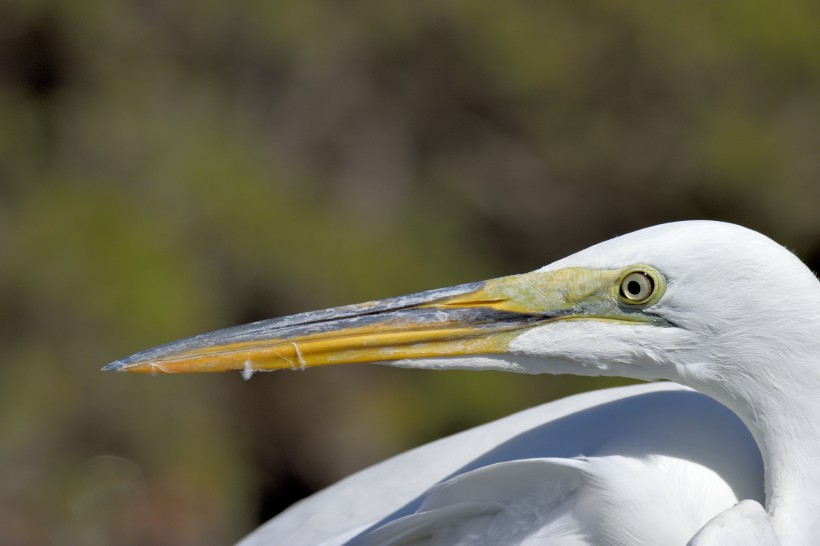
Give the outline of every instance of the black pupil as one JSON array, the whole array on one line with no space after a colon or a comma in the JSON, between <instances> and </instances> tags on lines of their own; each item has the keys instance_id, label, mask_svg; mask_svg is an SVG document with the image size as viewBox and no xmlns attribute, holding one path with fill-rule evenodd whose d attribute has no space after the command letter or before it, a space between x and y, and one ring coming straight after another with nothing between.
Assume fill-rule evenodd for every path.
<instances>
[{"instance_id":1,"label":"black pupil","mask_svg":"<svg viewBox=\"0 0 820 546\"><path fill-rule=\"evenodd\" d=\"M627 289L630 294L635 295L639 294L641 290L641 286L639 282L632 280L634 281L629 281L627 284Z\"/></svg>"}]
</instances>

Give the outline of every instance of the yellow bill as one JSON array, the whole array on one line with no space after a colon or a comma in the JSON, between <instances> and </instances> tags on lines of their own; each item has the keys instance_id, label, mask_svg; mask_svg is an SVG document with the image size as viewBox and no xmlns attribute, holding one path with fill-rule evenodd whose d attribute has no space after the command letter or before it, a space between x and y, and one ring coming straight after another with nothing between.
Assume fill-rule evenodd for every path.
<instances>
[{"instance_id":1,"label":"yellow bill","mask_svg":"<svg viewBox=\"0 0 820 546\"><path fill-rule=\"evenodd\" d=\"M589 318L642 322L651 319L619 300L617 285L623 271L566 268L554 271L540 271L376 301L257 322L200 335L163 345L108 364L104 370L150 373L162 373L277 370L350 363L382 363L413 359L425 359L474 355L498 355L507 353L511 342L525 330L557 320Z\"/></svg>"}]
</instances>

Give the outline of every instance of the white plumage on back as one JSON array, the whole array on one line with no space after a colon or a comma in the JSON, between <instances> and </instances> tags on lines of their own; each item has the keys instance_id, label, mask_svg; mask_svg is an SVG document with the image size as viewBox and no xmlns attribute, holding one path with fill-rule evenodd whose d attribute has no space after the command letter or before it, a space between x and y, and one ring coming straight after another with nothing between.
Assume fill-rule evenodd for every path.
<instances>
[{"instance_id":1,"label":"white plumage on back","mask_svg":"<svg viewBox=\"0 0 820 546\"><path fill-rule=\"evenodd\" d=\"M740 498L762 499L762 468L759 454L748 431L730 411L707 397L671 383L658 383L586 393L534 408L413 450L363 471L292 507L245 539L243 546L270 544L539 544L660 544L673 537L672 543L684 543L715 514L732 506ZM650 524L668 513L676 514L674 528Z\"/></svg>"}]
</instances>

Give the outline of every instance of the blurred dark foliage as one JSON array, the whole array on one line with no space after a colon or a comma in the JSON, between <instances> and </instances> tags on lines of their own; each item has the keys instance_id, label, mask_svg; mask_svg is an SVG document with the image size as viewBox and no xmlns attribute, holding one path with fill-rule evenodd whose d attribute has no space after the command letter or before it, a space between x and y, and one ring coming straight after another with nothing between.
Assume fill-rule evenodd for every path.
<instances>
[{"instance_id":1,"label":"blurred dark foliage","mask_svg":"<svg viewBox=\"0 0 820 546\"><path fill-rule=\"evenodd\" d=\"M564 377L521 377L499 373L421 372L372 366L260 375L245 383L238 374L157 378L102 374L99 366L133 351L205 330L257 319L530 270L594 242L650 224L686 218L718 218L757 228L790 247L816 268L820 265L820 32L820 6L811 0L664 3L429 1L168 2L127 0L101 2L14 1L0 5L0 250L0 347L0 544L229 544L295 500L363 466L428 440L557 397L618 382Z\"/></svg>"}]
</instances>

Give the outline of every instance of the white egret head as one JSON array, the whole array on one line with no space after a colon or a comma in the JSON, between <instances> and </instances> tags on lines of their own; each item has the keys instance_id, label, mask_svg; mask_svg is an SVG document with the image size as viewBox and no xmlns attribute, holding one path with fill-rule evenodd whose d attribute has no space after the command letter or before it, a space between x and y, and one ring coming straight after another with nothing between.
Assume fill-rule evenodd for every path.
<instances>
[{"instance_id":1,"label":"white egret head","mask_svg":"<svg viewBox=\"0 0 820 546\"><path fill-rule=\"evenodd\" d=\"M736 225L705 221L687 221L657 226L605 241L534 272L378 301L257 322L173 342L107 365L106 370L156 372L254 371L361 362L377 362L409 367L496 369L530 373L567 373L585 375L617 375L643 379L672 379L696 387L725 400L748 395L744 378L766 379L766 362L775 363L778 355L805 349L805 335L820 322L820 297L815 277L794 255L764 236Z\"/></svg>"},{"instance_id":2,"label":"white egret head","mask_svg":"<svg viewBox=\"0 0 820 546\"><path fill-rule=\"evenodd\" d=\"M593 273L601 284L629 282L628 271L648 272L654 285L654 296L644 303L612 300L619 307L651 320L631 324L610 313L609 317L562 321L529 329L510 344L513 352L562 361L561 370L571 374L586 369L592 374L620 375L644 379L666 378L684 383L714 395L720 391L749 390L748 379L762 385L768 380L779 381L791 372L782 366L794 361L792 354L814 348L806 339L816 338L820 315L820 292L814 275L790 252L762 235L739 226L716 222L690 221L652 227L601 243L543 268L539 272L556 274L571 268ZM745 392L734 392L727 396L745 396ZM606 272L613 271L612 281ZM644 290L636 284L632 288Z\"/></svg>"}]
</instances>

